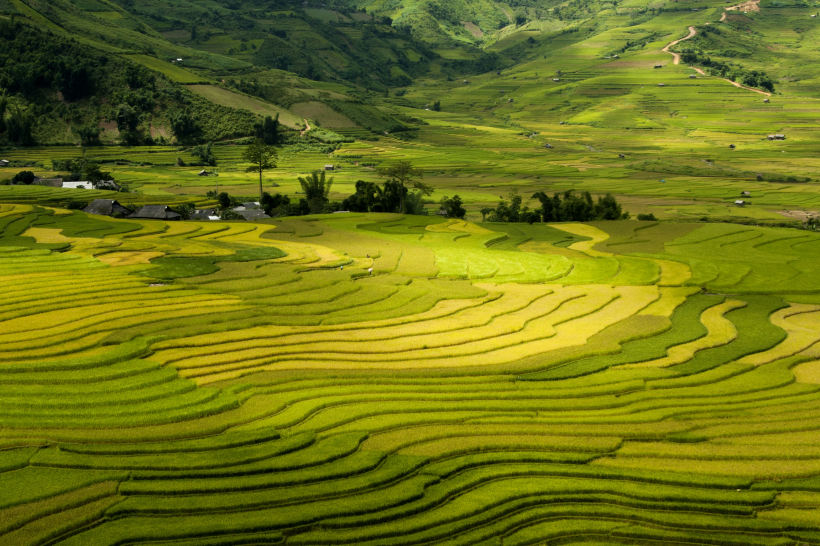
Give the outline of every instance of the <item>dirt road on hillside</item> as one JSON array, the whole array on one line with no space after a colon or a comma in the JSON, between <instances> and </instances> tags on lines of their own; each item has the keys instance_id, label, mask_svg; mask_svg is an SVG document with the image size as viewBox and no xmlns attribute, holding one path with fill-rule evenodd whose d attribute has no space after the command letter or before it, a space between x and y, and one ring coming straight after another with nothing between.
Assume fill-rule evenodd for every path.
<instances>
[{"instance_id":1,"label":"dirt road on hillside","mask_svg":"<svg viewBox=\"0 0 820 546\"><path fill-rule=\"evenodd\" d=\"M663 52L670 53L673 57L673 64L677 65L680 61L680 55L676 53L669 51L669 48L683 41L690 39L695 36L697 32L694 26L689 26L689 34L683 38L675 41L671 42L662 49Z\"/></svg>"},{"instance_id":2,"label":"dirt road on hillside","mask_svg":"<svg viewBox=\"0 0 820 546\"><path fill-rule=\"evenodd\" d=\"M680 60L680 55L668 49L681 42L692 38L697 34L696 30L693 26L689 26L689 34L683 38L669 43L669 44L662 49L662 51L673 55L673 64L679 64ZM734 86L743 89L749 90L763 95L769 97L771 93L753 88L747 87L726 78L718 78L730 83ZM703 76L707 76L707 74L700 68L689 66ZM739 6L743 6L755 2L759 3L760 0L753 0L744 4L740 4ZM732 9L737 8L737 6L735 6L726 9Z\"/></svg>"},{"instance_id":3,"label":"dirt road on hillside","mask_svg":"<svg viewBox=\"0 0 820 546\"><path fill-rule=\"evenodd\" d=\"M307 132L311 130L311 128L307 119L303 117L305 125L305 129L300 132L300 136L304 136Z\"/></svg>"}]
</instances>

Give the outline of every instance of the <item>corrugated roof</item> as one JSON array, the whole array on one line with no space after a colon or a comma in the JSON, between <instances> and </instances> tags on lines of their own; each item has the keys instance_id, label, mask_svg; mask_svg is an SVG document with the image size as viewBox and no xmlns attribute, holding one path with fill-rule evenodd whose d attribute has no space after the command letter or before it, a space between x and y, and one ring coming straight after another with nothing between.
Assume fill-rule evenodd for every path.
<instances>
[{"instance_id":1,"label":"corrugated roof","mask_svg":"<svg viewBox=\"0 0 820 546\"><path fill-rule=\"evenodd\" d=\"M248 211L236 211L237 214L241 216L246 220L253 221L270 218L263 210L252 210Z\"/></svg>"},{"instance_id":2,"label":"corrugated roof","mask_svg":"<svg viewBox=\"0 0 820 546\"><path fill-rule=\"evenodd\" d=\"M82 210L85 212L91 214L103 215L110 216L114 214L127 215L130 211L121 205L116 200L100 199L96 199Z\"/></svg>"},{"instance_id":3,"label":"corrugated roof","mask_svg":"<svg viewBox=\"0 0 820 546\"><path fill-rule=\"evenodd\" d=\"M147 205L143 207L132 216L134 218L158 219L175 220L180 219L180 215L171 211L169 207L164 205Z\"/></svg>"}]
</instances>

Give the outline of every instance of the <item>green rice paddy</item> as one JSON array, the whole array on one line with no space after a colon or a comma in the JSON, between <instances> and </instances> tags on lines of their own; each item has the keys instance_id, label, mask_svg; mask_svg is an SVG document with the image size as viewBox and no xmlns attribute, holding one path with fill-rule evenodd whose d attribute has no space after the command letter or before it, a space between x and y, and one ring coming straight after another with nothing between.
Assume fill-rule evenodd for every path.
<instances>
[{"instance_id":1,"label":"green rice paddy","mask_svg":"<svg viewBox=\"0 0 820 546\"><path fill-rule=\"evenodd\" d=\"M820 522L812 492L820 468L815 415L820 411L820 286L817 281L819 234L791 229L713 224L649 224L635 221L519 226L376 214L338 214L255 224L117 220L21 203L0 209L0 273L4 281L0 362L0 533L7 544L498 544L732 544L789 545L820 543ZM671 262L686 271L658 283Z\"/></svg>"},{"instance_id":2,"label":"green rice paddy","mask_svg":"<svg viewBox=\"0 0 820 546\"><path fill-rule=\"evenodd\" d=\"M802 217L820 210L817 146L816 8L763 1L760 10L723 16L725 3L655 4L628 0L581 19L545 17L485 34L484 50L518 55L514 65L480 74L457 74L450 62L475 59L479 50L438 48L440 56L399 95L289 76L282 105L237 92L218 82L248 75L279 84L284 71L252 72L250 49L224 58L230 47L263 42L209 34L190 54L224 68L227 76L133 52L191 37L188 29L143 36L72 15L72 31L105 40L118 33L144 44L140 49L111 49L222 106L275 116L290 129L313 128L280 148L276 168L263 173L264 190L302 197L297 177L333 164L333 202L351 195L358 180L381 182L377 168L403 159L424 170L433 213L440 198L460 195L468 211L465 219L391 214L343 213L241 222L171 222L89 216L75 207L98 197L123 203L213 206L212 189L245 199L258 197L258 175L247 172L238 141L215 142L216 176L200 177L196 159L185 146L10 148L0 180L26 169L45 177L58 176L54 165L83 156L100 162L129 193L0 184L0 544L36 546L397 545L498 546L555 544L820 546L820 232L800 228ZM533 192L613 193L632 215L652 213L657 219L521 225L486 222L481 211L516 191L534 208ZM661 48L686 35L690 25L699 32L686 46L773 76L777 88L770 98L674 62ZM325 26L393 10L379 1L363 13L308 7L305 13ZM12 0L26 20L59 32L61 28L21 0ZM318 145L309 134L330 130L346 138L339 146ZM294 31L286 12L261 13L276 30ZM112 2L100 0L93 17L117 20ZM397 133L378 128L393 118L413 130ZM361 39L362 29L344 28L350 39Z\"/></svg>"}]
</instances>

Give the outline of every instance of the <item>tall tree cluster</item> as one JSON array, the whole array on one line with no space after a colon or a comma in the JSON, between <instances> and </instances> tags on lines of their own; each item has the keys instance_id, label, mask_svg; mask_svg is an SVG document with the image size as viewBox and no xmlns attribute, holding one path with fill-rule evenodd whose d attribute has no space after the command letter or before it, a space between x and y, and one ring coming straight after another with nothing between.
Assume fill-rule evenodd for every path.
<instances>
[{"instance_id":1,"label":"tall tree cluster","mask_svg":"<svg viewBox=\"0 0 820 546\"><path fill-rule=\"evenodd\" d=\"M545 192L537 192L531 196L540 202L540 208L531 209L523 203L523 199L516 189L509 193L508 200L501 200L496 209L486 208L481 211L485 220L496 222L524 222L532 224L538 222L585 222L599 220L608 220L629 219L629 212L623 212L622 207L610 193L600 197L595 202L590 193L586 191L579 195L570 190L550 196Z\"/></svg>"}]
</instances>

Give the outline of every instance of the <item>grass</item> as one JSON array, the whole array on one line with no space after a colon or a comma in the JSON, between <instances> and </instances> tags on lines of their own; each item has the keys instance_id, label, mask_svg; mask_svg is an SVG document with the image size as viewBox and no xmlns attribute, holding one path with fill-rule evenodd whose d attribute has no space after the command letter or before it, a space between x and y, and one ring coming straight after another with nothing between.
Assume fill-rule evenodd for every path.
<instances>
[{"instance_id":1,"label":"grass","mask_svg":"<svg viewBox=\"0 0 820 546\"><path fill-rule=\"evenodd\" d=\"M283 124L291 128L296 128L301 121L298 117L286 110L260 100L234 92L228 90L221 87L206 85L189 85L188 89L212 102L220 105L238 109L247 110L259 114L274 117L279 116L279 121Z\"/></svg>"},{"instance_id":2,"label":"grass","mask_svg":"<svg viewBox=\"0 0 820 546\"><path fill-rule=\"evenodd\" d=\"M150 57L146 55L126 55L125 57L162 74L172 81L183 84L196 84L203 83L205 79L177 65L162 61L154 57Z\"/></svg>"}]
</instances>

